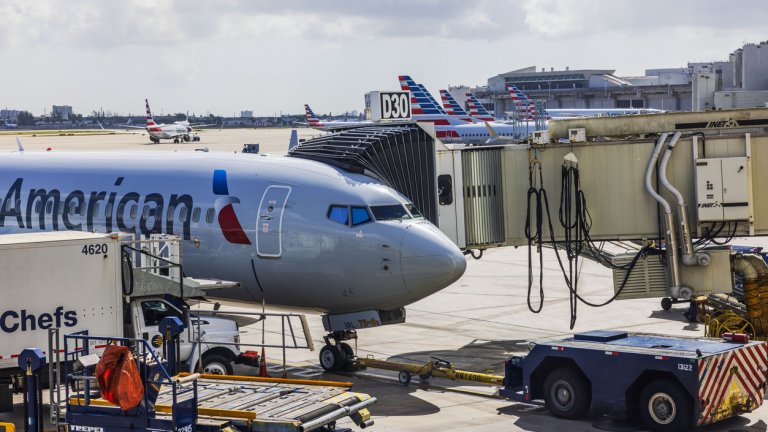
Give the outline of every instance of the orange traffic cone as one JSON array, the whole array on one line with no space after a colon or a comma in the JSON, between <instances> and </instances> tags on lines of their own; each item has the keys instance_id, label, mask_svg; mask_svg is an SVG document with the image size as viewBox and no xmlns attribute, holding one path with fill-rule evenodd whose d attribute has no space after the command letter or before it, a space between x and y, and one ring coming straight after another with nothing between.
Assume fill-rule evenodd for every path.
<instances>
[{"instance_id":1,"label":"orange traffic cone","mask_svg":"<svg viewBox=\"0 0 768 432\"><path fill-rule=\"evenodd\" d=\"M265 351L263 347L262 346L261 358L259 372L259 377L269 377L267 370Z\"/></svg>"}]
</instances>

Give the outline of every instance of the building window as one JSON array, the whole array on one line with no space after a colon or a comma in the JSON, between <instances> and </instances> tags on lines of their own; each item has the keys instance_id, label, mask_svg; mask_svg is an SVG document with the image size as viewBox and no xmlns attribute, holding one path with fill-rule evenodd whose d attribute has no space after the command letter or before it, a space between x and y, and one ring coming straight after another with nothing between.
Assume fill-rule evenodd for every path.
<instances>
[{"instance_id":1,"label":"building window","mask_svg":"<svg viewBox=\"0 0 768 432\"><path fill-rule=\"evenodd\" d=\"M616 108L626 109L631 108L645 108L643 99L633 99L629 100L616 100Z\"/></svg>"}]
</instances>

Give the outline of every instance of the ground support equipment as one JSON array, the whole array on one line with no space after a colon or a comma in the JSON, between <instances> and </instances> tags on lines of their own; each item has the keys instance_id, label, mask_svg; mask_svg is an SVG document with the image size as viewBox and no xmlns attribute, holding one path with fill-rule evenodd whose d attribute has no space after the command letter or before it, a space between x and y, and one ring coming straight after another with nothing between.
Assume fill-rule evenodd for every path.
<instances>
[{"instance_id":1,"label":"ground support equipment","mask_svg":"<svg viewBox=\"0 0 768 432\"><path fill-rule=\"evenodd\" d=\"M768 377L768 346L762 341L748 342L744 336L721 339L672 337L644 334L631 334L619 331L593 331L574 335L570 338L534 344L527 356L514 356L506 362L504 384L499 395L523 402L542 400L553 415L576 420L591 411L595 414L606 414L622 418L639 416L647 428L654 430L689 430L693 427L712 423L757 409L765 400Z\"/></svg>"}]
</instances>

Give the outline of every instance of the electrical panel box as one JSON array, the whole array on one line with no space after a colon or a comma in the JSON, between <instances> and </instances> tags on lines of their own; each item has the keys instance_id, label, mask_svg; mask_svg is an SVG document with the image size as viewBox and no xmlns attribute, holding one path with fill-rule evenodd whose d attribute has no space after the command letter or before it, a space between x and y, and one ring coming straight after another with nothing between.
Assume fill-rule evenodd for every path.
<instances>
[{"instance_id":1,"label":"electrical panel box","mask_svg":"<svg viewBox=\"0 0 768 432\"><path fill-rule=\"evenodd\" d=\"M751 203L749 157L731 157L729 158L709 158L696 160L696 184L698 221L703 222L746 220L751 220Z\"/></svg>"},{"instance_id":2,"label":"electrical panel box","mask_svg":"<svg viewBox=\"0 0 768 432\"><path fill-rule=\"evenodd\" d=\"M534 131L532 140L533 144L540 145L544 145L549 143L549 131Z\"/></svg>"},{"instance_id":3,"label":"electrical panel box","mask_svg":"<svg viewBox=\"0 0 768 432\"><path fill-rule=\"evenodd\" d=\"M569 141L573 143L581 143L587 141L586 136L586 128L573 128L568 130Z\"/></svg>"}]
</instances>

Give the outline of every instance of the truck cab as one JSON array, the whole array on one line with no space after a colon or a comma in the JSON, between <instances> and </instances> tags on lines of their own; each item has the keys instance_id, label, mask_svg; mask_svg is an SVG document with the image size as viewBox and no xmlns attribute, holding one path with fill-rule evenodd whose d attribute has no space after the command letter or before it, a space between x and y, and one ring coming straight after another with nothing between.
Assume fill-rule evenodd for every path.
<instances>
[{"instance_id":1,"label":"truck cab","mask_svg":"<svg viewBox=\"0 0 768 432\"><path fill-rule=\"evenodd\" d=\"M233 364L241 354L236 344L239 343L239 329L236 321L214 317L190 317L188 304L177 297L166 295L136 298L131 301L129 315L131 322L125 327L134 333L132 337L146 339L158 355L162 355L163 338L158 329L158 325L164 317L178 317L187 329L180 337L180 357L184 362L187 370L196 370L208 374L233 374ZM196 348L198 339L201 343L200 351ZM198 329L202 337L198 338Z\"/></svg>"}]
</instances>

